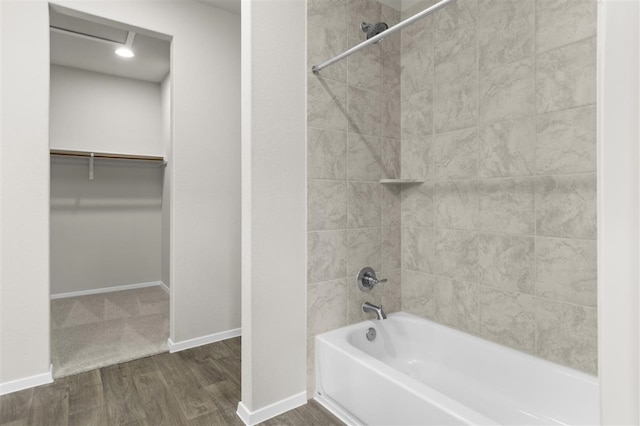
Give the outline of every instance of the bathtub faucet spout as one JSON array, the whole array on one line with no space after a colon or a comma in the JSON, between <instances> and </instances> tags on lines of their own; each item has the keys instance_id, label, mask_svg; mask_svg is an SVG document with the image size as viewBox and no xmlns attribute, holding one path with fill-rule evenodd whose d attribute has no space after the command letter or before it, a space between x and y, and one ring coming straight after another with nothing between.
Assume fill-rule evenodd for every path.
<instances>
[{"instance_id":1,"label":"bathtub faucet spout","mask_svg":"<svg viewBox=\"0 0 640 426\"><path fill-rule=\"evenodd\" d=\"M368 302L364 302L362 305L362 310L364 313L371 312L375 312L378 320L383 320L387 318L387 317L383 310L382 305L375 305Z\"/></svg>"}]
</instances>

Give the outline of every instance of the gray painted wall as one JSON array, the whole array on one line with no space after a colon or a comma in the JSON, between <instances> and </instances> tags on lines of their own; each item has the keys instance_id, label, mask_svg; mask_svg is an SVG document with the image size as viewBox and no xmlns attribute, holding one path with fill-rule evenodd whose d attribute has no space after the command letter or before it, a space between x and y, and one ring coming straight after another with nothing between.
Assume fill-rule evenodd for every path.
<instances>
[{"instance_id":1,"label":"gray painted wall","mask_svg":"<svg viewBox=\"0 0 640 426\"><path fill-rule=\"evenodd\" d=\"M94 180L88 180L88 159L51 157L51 293L55 294L150 282L161 280L161 217L163 181L163 167L141 162L107 160L95 160ZM163 150L161 135L164 127L159 84L129 79L65 67L51 65L51 88L50 143L52 148L139 154L160 154Z\"/></svg>"},{"instance_id":2,"label":"gray painted wall","mask_svg":"<svg viewBox=\"0 0 640 426\"><path fill-rule=\"evenodd\" d=\"M161 280L161 244L162 166L113 160L95 160L94 180L88 180L88 159L51 158L51 293L54 294L141 283Z\"/></svg>"}]
</instances>

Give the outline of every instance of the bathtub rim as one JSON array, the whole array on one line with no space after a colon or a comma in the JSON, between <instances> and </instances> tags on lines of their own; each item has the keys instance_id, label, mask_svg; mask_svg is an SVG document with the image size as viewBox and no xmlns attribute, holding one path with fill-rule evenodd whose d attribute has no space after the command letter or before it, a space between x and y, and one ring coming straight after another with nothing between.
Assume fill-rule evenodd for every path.
<instances>
[{"instance_id":1,"label":"bathtub rim","mask_svg":"<svg viewBox=\"0 0 640 426\"><path fill-rule=\"evenodd\" d=\"M497 346L502 349L513 351L526 358L538 363L548 366L550 370L572 377L596 386L600 385L598 376L566 366L503 344L458 329L444 324L403 311L400 311L388 314L388 318L405 318L412 321L420 322L425 321L435 328L461 336L486 346ZM373 327L381 320L370 319L316 335L314 340L321 339L322 341L336 345L337 335L345 336L351 331L368 324ZM383 362L378 360L371 356L371 358L384 364Z\"/></svg>"}]
</instances>

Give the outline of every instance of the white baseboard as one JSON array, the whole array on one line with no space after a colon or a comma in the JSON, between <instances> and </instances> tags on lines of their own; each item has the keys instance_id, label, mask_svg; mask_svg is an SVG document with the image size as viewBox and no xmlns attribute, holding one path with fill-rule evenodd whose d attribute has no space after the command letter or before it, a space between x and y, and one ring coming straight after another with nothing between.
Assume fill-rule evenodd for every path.
<instances>
[{"instance_id":1,"label":"white baseboard","mask_svg":"<svg viewBox=\"0 0 640 426\"><path fill-rule=\"evenodd\" d=\"M46 384L54 382L52 373L53 367L51 364L48 372L32 376L3 383L0 383L0 395L3 395L22 390Z\"/></svg>"},{"instance_id":2,"label":"white baseboard","mask_svg":"<svg viewBox=\"0 0 640 426\"><path fill-rule=\"evenodd\" d=\"M329 398L322 396L316 392L314 399L317 402L325 408L340 420L348 426L355 426L364 424L363 422L355 418L349 413L336 404L332 402Z\"/></svg>"},{"instance_id":3,"label":"white baseboard","mask_svg":"<svg viewBox=\"0 0 640 426\"><path fill-rule=\"evenodd\" d=\"M179 342L173 342L170 337L168 340L168 346L170 353L173 353L192 348L240 336L241 334L241 328L229 330L183 341Z\"/></svg>"},{"instance_id":4,"label":"white baseboard","mask_svg":"<svg viewBox=\"0 0 640 426\"><path fill-rule=\"evenodd\" d=\"M158 281L159 285L169 296L170 294L170 289L164 282L160 281L159 282Z\"/></svg>"},{"instance_id":5,"label":"white baseboard","mask_svg":"<svg viewBox=\"0 0 640 426\"><path fill-rule=\"evenodd\" d=\"M241 401L238 404L237 414L244 423L248 426L252 426L289 411L307 403L307 399L306 390L297 394L251 412Z\"/></svg>"},{"instance_id":6,"label":"white baseboard","mask_svg":"<svg viewBox=\"0 0 640 426\"><path fill-rule=\"evenodd\" d=\"M71 292L52 294L50 295L50 299L57 299L80 296L104 293L127 290L143 288L157 286L159 286L169 293L169 288L160 281L151 281L153 282L148 282L124 285L109 287L95 289L75 291Z\"/></svg>"}]
</instances>

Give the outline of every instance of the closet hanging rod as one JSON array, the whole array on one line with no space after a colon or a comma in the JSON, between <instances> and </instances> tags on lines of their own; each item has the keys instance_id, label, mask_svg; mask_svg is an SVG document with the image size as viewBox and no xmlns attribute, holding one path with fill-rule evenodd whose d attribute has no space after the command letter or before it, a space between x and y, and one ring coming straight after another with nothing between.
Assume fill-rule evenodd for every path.
<instances>
[{"instance_id":1,"label":"closet hanging rod","mask_svg":"<svg viewBox=\"0 0 640 426\"><path fill-rule=\"evenodd\" d=\"M93 158L112 159L147 161L162 163L166 163L164 157L154 156L111 153L106 153L86 151L62 150L52 149L50 151L50 155L58 156L79 157Z\"/></svg>"},{"instance_id":2,"label":"closet hanging rod","mask_svg":"<svg viewBox=\"0 0 640 426\"><path fill-rule=\"evenodd\" d=\"M324 68L333 64L347 57L372 44L374 44L386 37L427 16L455 1L456 0L441 0L441 1L430 7L424 10L376 35L340 54L320 64L312 66L312 72L316 74Z\"/></svg>"}]
</instances>

